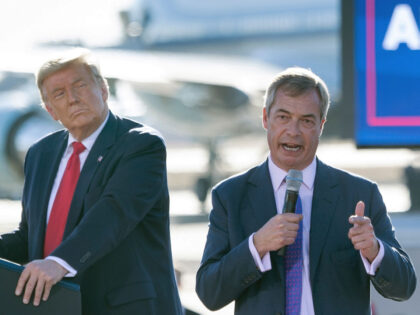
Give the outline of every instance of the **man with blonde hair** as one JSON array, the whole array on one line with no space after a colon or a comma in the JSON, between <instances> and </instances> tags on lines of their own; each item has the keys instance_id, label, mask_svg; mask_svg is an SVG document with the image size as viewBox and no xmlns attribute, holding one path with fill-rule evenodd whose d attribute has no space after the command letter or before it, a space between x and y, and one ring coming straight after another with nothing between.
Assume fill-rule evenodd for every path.
<instances>
[{"instance_id":1,"label":"man with blonde hair","mask_svg":"<svg viewBox=\"0 0 420 315\"><path fill-rule=\"evenodd\" d=\"M47 300L52 286L65 277L80 284L83 314L147 315L182 314L173 268L169 229L169 198L167 184L165 143L157 131L136 122L116 116L108 109L108 86L97 65L93 62L89 51L79 49L44 63L37 74L37 83L45 109L66 128L48 135L31 146L25 160L25 182L22 200L22 218L17 231L0 236L0 257L27 264L17 283L16 294L23 296L23 303L29 303L32 297L34 306Z\"/></svg>"}]
</instances>

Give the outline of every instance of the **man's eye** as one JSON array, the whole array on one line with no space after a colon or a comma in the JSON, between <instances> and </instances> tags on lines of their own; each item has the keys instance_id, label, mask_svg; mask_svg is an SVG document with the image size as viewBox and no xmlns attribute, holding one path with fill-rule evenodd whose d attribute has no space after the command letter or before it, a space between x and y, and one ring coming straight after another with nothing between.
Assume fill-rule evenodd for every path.
<instances>
[{"instance_id":1,"label":"man's eye","mask_svg":"<svg viewBox=\"0 0 420 315\"><path fill-rule=\"evenodd\" d=\"M63 91L59 91L59 92L54 93L53 97L55 98L53 99L61 99L59 98L63 97L64 93Z\"/></svg>"},{"instance_id":2,"label":"man's eye","mask_svg":"<svg viewBox=\"0 0 420 315\"><path fill-rule=\"evenodd\" d=\"M314 126L314 124L315 124L313 120L309 119L303 119L302 122L304 126L309 128Z\"/></svg>"},{"instance_id":3,"label":"man's eye","mask_svg":"<svg viewBox=\"0 0 420 315\"><path fill-rule=\"evenodd\" d=\"M86 86L86 83L82 82L79 83L75 86L78 88L82 88Z\"/></svg>"},{"instance_id":4,"label":"man's eye","mask_svg":"<svg viewBox=\"0 0 420 315\"><path fill-rule=\"evenodd\" d=\"M283 120L287 120L289 117L286 115L278 115L278 119Z\"/></svg>"}]
</instances>

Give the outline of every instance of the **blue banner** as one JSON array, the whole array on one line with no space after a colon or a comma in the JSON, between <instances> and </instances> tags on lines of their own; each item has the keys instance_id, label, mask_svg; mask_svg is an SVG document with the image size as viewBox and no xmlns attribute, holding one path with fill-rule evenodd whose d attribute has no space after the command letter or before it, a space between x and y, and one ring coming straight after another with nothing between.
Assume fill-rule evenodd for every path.
<instances>
[{"instance_id":1,"label":"blue banner","mask_svg":"<svg viewBox=\"0 0 420 315\"><path fill-rule=\"evenodd\" d=\"M385 1L373 0L356 0L355 5L354 37L355 57L356 117L356 141L359 146L420 146L420 0L389 0Z\"/></svg>"}]
</instances>

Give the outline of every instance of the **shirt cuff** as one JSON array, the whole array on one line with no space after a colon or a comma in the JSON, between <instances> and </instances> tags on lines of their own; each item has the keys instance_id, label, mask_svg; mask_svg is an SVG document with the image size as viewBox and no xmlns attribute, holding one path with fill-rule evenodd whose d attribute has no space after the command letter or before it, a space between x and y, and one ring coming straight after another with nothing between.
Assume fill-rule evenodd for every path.
<instances>
[{"instance_id":1,"label":"shirt cuff","mask_svg":"<svg viewBox=\"0 0 420 315\"><path fill-rule=\"evenodd\" d=\"M376 272L380 265L384 256L384 247L381 241L378 238L379 247L379 251L375 259L370 264L369 261L360 253L360 255L362 259L365 269L368 274L372 276L375 276Z\"/></svg>"},{"instance_id":2,"label":"shirt cuff","mask_svg":"<svg viewBox=\"0 0 420 315\"><path fill-rule=\"evenodd\" d=\"M52 260L56 262L68 271L68 273L64 276L67 277L74 277L77 273L77 271L73 268L66 262L62 259L55 256L49 256L44 259L47 259Z\"/></svg>"},{"instance_id":3,"label":"shirt cuff","mask_svg":"<svg viewBox=\"0 0 420 315\"><path fill-rule=\"evenodd\" d=\"M268 252L264 255L262 259L260 257L257 251L253 242L253 237L255 233L254 233L249 237L248 242L249 248L252 255L254 261L256 265L261 272L265 272L271 270L272 268L270 257L270 252Z\"/></svg>"}]
</instances>

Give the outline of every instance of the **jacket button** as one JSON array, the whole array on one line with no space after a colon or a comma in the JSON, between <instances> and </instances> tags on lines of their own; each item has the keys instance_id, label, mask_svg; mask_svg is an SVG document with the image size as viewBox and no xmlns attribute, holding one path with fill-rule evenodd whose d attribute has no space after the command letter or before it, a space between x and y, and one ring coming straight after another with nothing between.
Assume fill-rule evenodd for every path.
<instances>
[{"instance_id":1,"label":"jacket button","mask_svg":"<svg viewBox=\"0 0 420 315\"><path fill-rule=\"evenodd\" d=\"M91 256L91 252L87 252L86 254L81 257L80 261L81 263L85 263L90 257Z\"/></svg>"}]
</instances>

